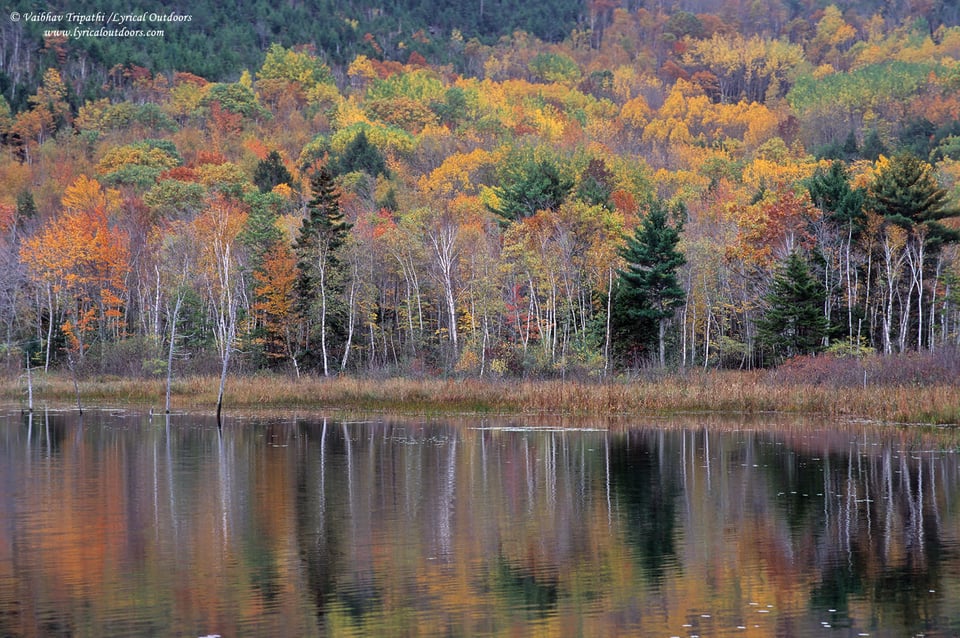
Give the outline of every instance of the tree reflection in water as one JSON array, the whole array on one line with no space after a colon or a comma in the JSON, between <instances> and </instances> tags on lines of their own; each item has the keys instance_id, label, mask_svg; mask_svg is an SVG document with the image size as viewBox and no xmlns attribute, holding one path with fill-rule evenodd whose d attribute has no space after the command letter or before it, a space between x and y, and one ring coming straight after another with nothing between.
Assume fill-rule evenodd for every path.
<instances>
[{"instance_id":1,"label":"tree reflection in water","mask_svg":"<svg viewBox=\"0 0 960 638\"><path fill-rule=\"evenodd\" d=\"M246 418L217 428L215 420L182 415L153 420L137 414L87 412L80 423L72 413L8 414L0 431L0 635L393 635L651 635L815 635L828 628L873 635L949 635L960 630L960 574L957 454L955 433L798 423L662 423L655 427L529 427L527 423L477 421L437 422Z\"/></svg>"}]
</instances>

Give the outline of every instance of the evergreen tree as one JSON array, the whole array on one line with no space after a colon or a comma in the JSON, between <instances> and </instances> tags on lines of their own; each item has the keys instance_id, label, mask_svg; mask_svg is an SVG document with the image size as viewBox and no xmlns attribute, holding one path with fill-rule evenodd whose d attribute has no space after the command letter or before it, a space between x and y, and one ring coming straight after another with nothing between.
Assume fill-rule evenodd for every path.
<instances>
[{"instance_id":1,"label":"evergreen tree","mask_svg":"<svg viewBox=\"0 0 960 638\"><path fill-rule=\"evenodd\" d=\"M925 243L931 252L937 252L944 244L960 241L960 232L941 223L945 219L960 216L960 211L947 206L948 192L939 187L931 166L911 153L900 153L881 165L871 186L870 206L888 221L910 231L917 225L925 225L926 235Z\"/></svg>"},{"instance_id":2,"label":"evergreen tree","mask_svg":"<svg viewBox=\"0 0 960 638\"><path fill-rule=\"evenodd\" d=\"M851 189L848 173L842 161L834 161L826 171L818 167L807 185L808 190L812 202L824 212L828 221L838 226L848 227L859 230L865 218L863 208L867 191L861 188Z\"/></svg>"},{"instance_id":3,"label":"evergreen tree","mask_svg":"<svg viewBox=\"0 0 960 638\"><path fill-rule=\"evenodd\" d=\"M658 345L658 360L661 367L665 366L665 334L667 322L673 315L676 308L682 304L685 294L678 281L677 270L686 263L684 255L676 249L682 230L682 216L685 212L682 206L674 211L675 224L671 226L666 204L660 200L651 201L649 212L620 253L627 263L626 269L619 271L619 284L613 311L614 330L621 348L636 351L645 349L655 341Z\"/></svg>"},{"instance_id":4,"label":"evergreen tree","mask_svg":"<svg viewBox=\"0 0 960 638\"><path fill-rule=\"evenodd\" d=\"M767 310L757 324L759 343L779 358L786 358L797 355L814 353L822 349L828 326L823 310L825 295L824 287L812 274L802 255L796 250L791 252L774 277L770 293L766 296Z\"/></svg>"},{"instance_id":5,"label":"evergreen tree","mask_svg":"<svg viewBox=\"0 0 960 638\"><path fill-rule=\"evenodd\" d=\"M321 362L324 375L329 376L329 354L328 331L331 326L330 319L334 315L338 294L342 289L343 277L341 266L337 258L337 252L344 242L351 225L345 221L339 205L339 194L332 173L324 166L311 176L310 182L312 197L307 207L307 216L302 225L295 245L298 273L298 288L303 310L309 312L319 305L319 333L321 345Z\"/></svg>"},{"instance_id":6,"label":"evergreen tree","mask_svg":"<svg viewBox=\"0 0 960 638\"><path fill-rule=\"evenodd\" d=\"M530 217L540 210L556 210L574 187L574 180L553 160L546 158L535 158L531 152L507 162L503 169L502 186L492 188L499 200L499 206L491 211L509 221Z\"/></svg>"},{"instance_id":7,"label":"evergreen tree","mask_svg":"<svg viewBox=\"0 0 960 638\"><path fill-rule=\"evenodd\" d=\"M860 151L857 142L855 134L853 130L851 130L846 139L842 148L844 156L848 159L853 159L857 157Z\"/></svg>"},{"instance_id":8,"label":"evergreen tree","mask_svg":"<svg viewBox=\"0 0 960 638\"><path fill-rule=\"evenodd\" d=\"M365 132L361 130L350 142L334 164L336 173L341 174L353 172L363 172L373 177L381 174L389 178L389 173L384 158L378 149L369 142Z\"/></svg>"},{"instance_id":9,"label":"evergreen tree","mask_svg":"<svg viewBox=\"0 0 960 638\"><path fill-rule=\"evenodd\" d=\"M16 200L16 229L23 230L28 223L37 217L37 209L33 195L29 190L23 190L18 193Z\"/></svg>"},{"instance_id":10,"label":"evergreen tree","mask_svg":"<svg viewBox=\"0 0 960 638\"><path fill-rule=\"evenodd\" d=\"M278 152L275 150L270 152L268 156L257 164L253 177L253 182L259 189L261 193L266 193L272 191L274 187L280 184L293 185L293 177L283 163L281 158Z\"/></svg>"},{"instance_id":11,"label":"evergreen tree","mask_svg":"<svg viewBox=\"0 0 960 638\"><path fill-rule=\"evenodd\" d=\"M873 129L865 136L860 153L863 158L872 161L876 161L882 155L887 154L887 150L881 139L877 130Z\"/></svg>"}]
</instances>

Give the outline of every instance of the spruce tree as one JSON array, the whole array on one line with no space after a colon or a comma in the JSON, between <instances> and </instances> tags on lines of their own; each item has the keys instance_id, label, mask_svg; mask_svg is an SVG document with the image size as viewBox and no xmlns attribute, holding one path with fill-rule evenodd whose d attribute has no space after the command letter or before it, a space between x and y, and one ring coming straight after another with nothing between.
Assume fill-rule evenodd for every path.
<instances>
[{"instance_id":1,"label":"spruce tree","mask_svg":"<svg viewBox=\"0 0 960 638\"><path fill-rule=\"evenodd\" d=\"M678 280L677 270L686 263L683 254L676 249L681 234L684 209L680 206L675 212L676 223L671 225L666 204L660 200L651 201L648 214L620 253L628 265L618 272L619 284L613 312L614 331L621 350L642 351L656 342L658 346L658 360L661 367L665 366L665 334L667 322L684 299L685 293Z\"/></svg>"},{"instance_id":2,"label":"spruce tree","mask_svg":"<svg viewBox=\"0 0 960 638\"><path fill-rule=\"evenodd\" d=\"M796 250L791 252L774 276L771 290L765 299L767 308L763 316L757 323L759 342L778 359L799 355L814 353L822 349L828 326L823 310L825 295L824 287L812 274L803 256Z\"/></svg>"},{"instance_id":3,"label":"spruce tree","mask_svg":"<svg viewBox=\"0 0 960 638\"><path fill-rule=\"evenodd\" d=\"M303 311L310 313L318 304L322 370L325 376L329 375L329 350L328 335L331 317L337 301L337 293L342 290L343 280L342 268L337 258L337 252L344 242L351 226L345 221L339 205L339 194L332 173L324 166L312 175L310 181L312 197L307 206L307 218L303 221L295 247L298 271L298 289Z\"/></svg>"}]
</instances>

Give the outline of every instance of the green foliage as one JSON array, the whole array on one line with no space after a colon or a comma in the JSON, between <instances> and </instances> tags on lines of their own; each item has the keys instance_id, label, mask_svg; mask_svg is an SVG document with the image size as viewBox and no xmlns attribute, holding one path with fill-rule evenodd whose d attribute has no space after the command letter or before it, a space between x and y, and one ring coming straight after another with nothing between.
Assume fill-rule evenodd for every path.
<instances>
[{"instance_id":1,"label":"green foliage","mask_svg":"<svg viewBox=\"0 0 960 638\"><path fill-rule=\"evenodd\" d=\"M33 195L29 190L22 190L17 194L16 201L16 223L21 227L28 222L36 217L37 213L37 209Z\"/></svg>"},{"instance_id":2,"label":"green foliage","mask_svg":"<svg viewBox=\"0 0 960 638\"><path fill-rule=\"evenodd\" d=\"M860 153L863 158L872 161L876 161L882 155L886 155L888 152L876 129L872 129L864 138L863 144Z\"/></svg>"},{"instance_id":3,"label":"green foliage","mask_svg":"<svg viewBox=\"0 0 960 638\"><path fill-rule=\"evenodd\" d=\"M261 106L256 96L251 88L238 83L225 84L218 83L210 86L201 102L203 106L208 106L215 102L219 103L224 110L242 115L248 118L256 118L265 116L269 113Z\"/></svg>"},{"instance_id":4,"label":"green foliage","mask_svg":"<svg viewBox=\"0 0 960 638\"><path fill-rule=\"evenodd\" d=\"M416 146L415 138L409 133L398 127L358 122L338 131L330 138L329 145L332 152L341 156L347 153L351 146L355 147L354 153L358 147L360 151L366 146L371 146L380 154L380 149L406 155L412 152ZM365 141L357 141L362 132Z\"/></svg>"},{"instance_id":5,"label":"green foliage","mask_svg":"<svg viewBox=\"0 0 960 638\"><path fill-rule=\"evenodd\" d=\"M253 182L259 189L263 193L269 192L276 186L280 184L292 185L293 181L293 177L283 163L279 153L275 149L268 154L267 158L259 161L253 175Z\"/></svg>"},{"instance_id":6,"label":"green foliage","mask_svg":"<svg viewBox=\"0 0 960 638\"><path fill-rule=\"evenodd\" d=\"M812 177L808 180L807 187L812 202L826 213L827 219L835 224L843 226L851 226L859 230L865 218L864 207L866 196L866 190L862 188L851 189L849 177L845 165L839 161L834 161L826 171L819 166Z\"/></svg>"},{"instance_id":7,"label":"green foliage","mask_svg":"<svg viewBox=\"0 0 960 638\"><path fill-rule=\"evenodd\" d=\"M294 247L297 258L297 287L299 303L303 312L315 312L318 304L320 317L319 327L322 350L320 354L308 353L304 358L305 364L322 370L324 374L328 373L328 354L326 348L327 328L332 326L335 333L342 324L341 306L337 299L343 288L344 272L338 258L338 251L345 241L351 225L344 220L333 175L326 167L322 167L310 176L312 197L307 207L307 216L303 222Z\"/></svg>"},{"instance_id":8,"label":"green foliage","mask_svg":"<svg viewBox=\"0 0 960 638\"><path fill-rule=\"evenodd\" d=\"M865 337L861 337L859 341L855 340L842 339L831 343L825 352L833 356L843 358L862 358L875 354L876 350L868 345Z\"/></svg>"},{"instance_id":9,"label":"green foliage","mask_svg":"<svg viewBox=\"0 0 960 638\"><path fill-rule=\"evenodd\" d=\"M367 100L389 99L403 97L418 101L428 105L431 101L443 99L447 90L435 71L424 69L418 69L406 73L393 75L385 79L377 79L367 90Z\"/></svg>"},{"instance_id":10,"label":"green foliage","mask_svg":"<svg viewBox=\"0 0 960 638\"><path fill-rule=\"evenodd\" d=\"M380 175L389 176L385 160L377 148L368 141L365 131L361 129L357 134L347 145L343 152L334 159L331 164L335 174L342 174L354 172L362 172L374 177Z\"/></svg>"},{"instance_id":11,"label":"green foliage","mask_svg":"<svg viewBox=\"0 0 960 638\"><path fill-rule=\"evenodd\" d=\"M608 206L610 197L614 187L614 175L607 167L604 161L593 157L589 162L588 166L581 176L577 191L578 197L589 204L594 205Z\"/></svg>"},{"instance_id":12,"label":"green foliage","mask_svg":"<svg viewBox=\"0 0 960 638\"><path fill-rule=\"evenodd\" d=\"M568 173L568 167L560 164L558 160L548 157L540 157L533 150L525 150L514 154L503 166L500 171L500 181L501 185L492 189L499 203L491 208L494 213L509 221L521 219L534 215L538 210L556 210L574 187L574 180Z\"/></svg>"},{"instance_id":13,"label":"green foliage","mask_svg":"<svg viewBox=\"0 0 960 638\"><path fill-rule=\"evenodd\" d=\"M757 324L759 343L779 361L793 356L816 353L823 349L823 343L829 325L823 311L826 292L820 282L812 274L802 254L793 250L775 274L770 292L765 299L767 308Z\"/></svg>"},{"instance_id":14,"label":"green foliage","mask_svg":"<svg viewBox=\"0 0 960 638\"><path fill-rule=\"evenodd\" d=\"M112 185L125 185L132 186L142 189L149 188L156 183L162 171L158 168L144 165L133 164L129 164L109 173L104 176L105 183Z\"/></svg>"},{"instance_id":15,"label":"green foliage","mask_svg":"<svg viewBox=\"0 0 960 638\"><path fill-rule=\"evenodd\" d=\"M258 79L279 79L300 84L305 92L311 91L319 84L333 84L333 79L330 70L321 60L307 52L284 48L280 43L273 43L267 51L263 64L257 74Z\"/></svg>"},{"instance_id":16,"label":"green foliage","mask_svg":"<svg viewBox=\"0 0 960 638\"><path fill-rule=\"evenodd\" d=\"M659 339L662 365L665 321L672 317L677 307L683 303L685 293L678 280L677 270L687 262L678 247L685 212L682 206L673 210L674 224L670 223L668 207L662 200L652 200L646 216L626 243L620 254L627 264L625 268L618 271L619 284L615 298L612 318L618 346L624 354L640 355Z\"/></svg>"},{"instance_id":17,"label":"green foliage","mask_svg":"<svg viewBox=\"0 0 960 638\"><path fill-rule=\"evenodd\" d=\"M534 77L544 82L572 84L580 80L581 74L579 67L573 59L565 55L554 53L545 52L536 55L529 64L529 68Z\"/></svg>"},{"instance_id":18,"label":"green foliage","mask_svg":"<svg viewBox=\"0 0 960 638\"><path fill-rule=\"evenodd\" d=\"M454 129L458 123L468 117L468 108L467 97L465 91L458 87L450 87L445 93L442 101L438 100L434 100L430 103L430 107L439 118L440 122Z\"/></svg>"},{"instance_id":19,"label":"green foliage","mask_svg":"<svg viewBox=\"0 0 960 638\"><path fill-rule=\"evenodd\" d=\"M175 132L178 128L176 124L170 116L165 113L159 105L152 103L147 103L138 106L134 111L132 115L132 121L143 126L149 130L160 133L167 132Z\"/></svg>"},{"instance_id":20,"label":"green foliage","mask_svg":"<svg viewBox=\"0 0 960 638\"><path fill-rule=\"evenodd\" d=\"M197 183L169 179L158 181L144 196L144 202L161 215L171 218L176 218L189 216L197 212L203 204L206 193L205 187Z\"/></svg>"},{"instance_id":21,"label":"green foliage","mask_svg":"<svg viewBox=\"0 0 960 638\"><path fill-rule=\"evenodd\" d=\"M878 169L870 190L870 206L888 221L909 231L918 225L924 226L927 245L935 251L945 244L960 241L960 231L941 224L943 220L960 216L960 210L948 207L948 193L938 185L931 166L910 153L899 153Z\"/></svg>"}]
</instances>

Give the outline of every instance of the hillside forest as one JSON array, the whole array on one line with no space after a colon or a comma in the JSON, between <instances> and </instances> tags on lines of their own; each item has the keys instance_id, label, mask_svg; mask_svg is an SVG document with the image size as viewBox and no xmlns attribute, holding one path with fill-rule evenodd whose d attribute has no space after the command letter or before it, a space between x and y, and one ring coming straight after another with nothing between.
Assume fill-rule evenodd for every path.
<instances>
[{"instance_id":1,"label":"hillside forest","mask_svg":"<svg viewBox=\"0 0 960 638\"><path fill-rule=\"evenodd\" d=\"M391 13L358 8L357 19L299 20L283 36L264 27L239 58L232 44L199 60L180 49L204 34L202 20L171 26L164 41L129 43L38 36L32 24L4 22L0 37L0 355L9 373L35 368L140 377L230 371L325 375L602 376L645 367L758 368L806 355L858 356L956 348L960 343L960 27L954 3L923 0L900 12L883 3L594 1L557 12L547 26L518 19L519 4L482 2L470 20L438 9L435 20L416 3L395 3L404 17L379 30L363 30ZM496 11L508 12L524 30L505 31Z\"/></svg>"}]
</instances>

